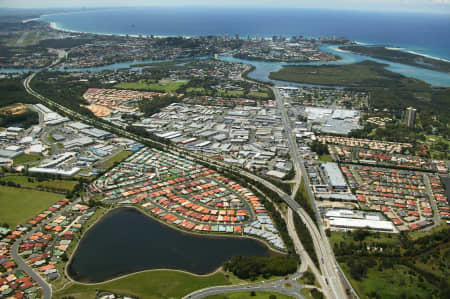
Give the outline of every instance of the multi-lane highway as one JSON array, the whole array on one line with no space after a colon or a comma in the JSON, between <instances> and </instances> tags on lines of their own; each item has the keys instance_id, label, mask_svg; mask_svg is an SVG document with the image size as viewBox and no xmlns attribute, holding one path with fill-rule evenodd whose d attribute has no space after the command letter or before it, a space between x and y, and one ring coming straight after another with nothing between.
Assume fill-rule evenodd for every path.
<instances>
[{"instance_id":1,"label":"multi-lane highway","mask_svg":"<svg viewBox=\"0 0 450 299\"><path fill-rule=\"evenodd\" d=\"M316 251L317 256L320 261L320 267L325 281L325 285L322 285L324 292L328 289L328 293L327 298L334 298L338 299L347 297L345 288L342 283L340 276L339 269L333 253L320 221L318 221L318 228L306 212L301 208L299 209L294 209L306 224L312 236ZM275 87L271 87L274 94L277 106L281 114L283 126L287 137L288 144L290 155L296 171L296 185L294 189L293 196L298 189L302 179L302 174L306 173L303 158L300 156L295 136L292 132L291 125L287 110L285 108L285 102L280 94L279 89ZM310 189L307 177L305 177L304 180L306 188L317 218L320 219L313 199L313 195Z\"/></svg>"},{"instance_id":2,"label":"multi-lane highway","mask_svg":"<svg viewBox=\"0 0 450 299\"><path fill-rule=\"evenodd\" d=\"M342 284L340 278L340 274L333 253L323 230L318 228L312 219L298 203L293 198L271 183L245 170L239 169L240 175L244 176L254 181L257 181L279 194L289 207L300 216L307 226L312 236L317 256L321 262L320 266L323 277L318 278L321 283L324 292L327 298L335 298L337 299L346 298L345 289ZM151 142L166 148L169 151L176 154L183 153L187 156L195 160L201 159L210 165L223 168L230 168L230 165L181 148L171 149L161 143L134 134L122 128L104 122L100 122L65 107L43 96L36 92L30 87L30 83L37 73L33 73L24 80L24 86L27 92L39 99L42 103L65 114L74 119L77 119L92 125L119 135L142 142ZM291 132L289 119L285 110L283 101L277 88L273 88L274 93L282 115L283 123L288 137L289 147L296 171L296 176L297 182L295 190L297 190L301 181L301 174L304 173L304 167L301 159L298 154L298 148L294 137ZM306 178L304 183L308 184Z\"/></svg>"}]
</instances>

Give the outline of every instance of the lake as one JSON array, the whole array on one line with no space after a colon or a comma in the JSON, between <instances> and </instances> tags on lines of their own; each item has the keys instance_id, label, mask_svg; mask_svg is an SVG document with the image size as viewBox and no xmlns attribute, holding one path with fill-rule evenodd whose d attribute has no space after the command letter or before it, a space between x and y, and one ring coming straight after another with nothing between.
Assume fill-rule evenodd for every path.
<instances>
[{"instance_id":1,"label":"lake","mask_svg":"<svg viewBox=\"0 0 450 299\"><path fill-rule=\"evenodd\" d=\"M197 274L206 274L215 270L234 255L255 256L266 256L274 254L266 245L253 239L243 238L219 237L185 233L169 227L133 208L117 208L108 213L85 234L78 247L68 268L68 272L72 279L82 282L100 282L123 275L140 271L154 269L175 269L188 271Z\"/></svg>"}]
</instances>

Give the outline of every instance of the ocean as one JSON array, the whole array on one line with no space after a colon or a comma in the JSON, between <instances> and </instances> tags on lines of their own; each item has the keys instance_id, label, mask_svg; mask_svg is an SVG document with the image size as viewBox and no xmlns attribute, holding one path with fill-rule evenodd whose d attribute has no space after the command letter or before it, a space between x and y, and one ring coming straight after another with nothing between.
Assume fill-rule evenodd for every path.
<instances>
[{"instance_id":1,"label":"ocean","mask_svg":"<svg viewBox=\"0 0 450 299\"><path fill-rule=\"evenodd\" d=\"M450 60L450 16L446 14L390 13L355 11L344 11L319 9L253 8L220 8L190 7L139 7L137 8L111 8L42 16L41 20L56 24L56 28L83 32L112 34L175 36L228 35L233 37L237 34L242 38L252 36L270 37L274 35L292 36L299 35L310 37L332 36L345 37L362 43L384 45L403 48L406 50Z\"/></svg>"}]
</instances>

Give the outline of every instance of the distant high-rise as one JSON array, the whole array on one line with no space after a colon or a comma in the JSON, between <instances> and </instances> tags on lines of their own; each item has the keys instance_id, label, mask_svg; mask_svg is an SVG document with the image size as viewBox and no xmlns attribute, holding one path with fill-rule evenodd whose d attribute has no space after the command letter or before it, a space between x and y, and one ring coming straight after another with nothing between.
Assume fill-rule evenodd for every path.
<instances>
[{"instance_id":1,"label":"distant high-rise","mask_svg":"<svg viewBox=\"0 0 450 299\"><path fill-rule=\"evenodd\" d=\"M405 119L407 126L411 128L415 126L416 114L417 110L416 109L412 107L408 107L406 110L406 115Z\"/></svg>"}]
</instances>

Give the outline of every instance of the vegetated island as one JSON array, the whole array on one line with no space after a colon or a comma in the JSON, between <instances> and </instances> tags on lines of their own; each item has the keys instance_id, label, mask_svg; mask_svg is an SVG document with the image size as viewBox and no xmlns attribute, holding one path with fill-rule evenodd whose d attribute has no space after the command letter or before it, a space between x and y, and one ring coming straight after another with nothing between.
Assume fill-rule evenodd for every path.
<instances>
[{"instance_id":1,"label":"vegetated island","mask_svg":"<svg viewBox=\"0 0 450 299\"><path fill-rule=\"evenodd\" d=\"M246 53L239 53L233 55L234 58L252 61L271 62L278 62L297 63L301 63L314 62L314 60L311 60L306 57L301 57L285 59L287 58L266 57L261 55L253 55ZM337 61L342 59L342 57L335 55L329 54L326 59L328 59L325 61Z\"/></svg>"},{"instance_id":2,"label":"vegetated island","mask_svg":"<svg viewBox=\"0 0 450 299\"><path fill-rule=\"evenodd\" d=\"M279 71L270 73L269 77L270 79L293 82L334 86L357 87L382 87L384 88L397 87L405 81L413 81L421 85L426 85L426 83L419 80L407 78L400 74L389 71L384 68L387 65L371 61L363 61L354 64L342 65L322 65L318 66L300 65L291 65L285 66Z\"/></svg>"},{"instance_id":3,"label":"vegetated island","mask_svg":"<svg viewBox=\"0 0 450 299\"><path fill-rule=\"evenodd\" d=\"M390 48L382 46L372 46L350 45L338 47L342 50L349 51L358 54L368 56L379 59L382 59L394 62L418 67L432 70L442 72L450 73L450 62L444 60L436 59L429 57L408 52L405 52L398 49Z\"/></svg>"}]
</instances>

